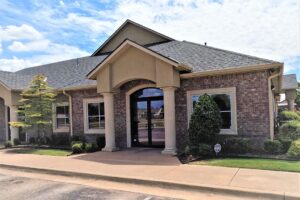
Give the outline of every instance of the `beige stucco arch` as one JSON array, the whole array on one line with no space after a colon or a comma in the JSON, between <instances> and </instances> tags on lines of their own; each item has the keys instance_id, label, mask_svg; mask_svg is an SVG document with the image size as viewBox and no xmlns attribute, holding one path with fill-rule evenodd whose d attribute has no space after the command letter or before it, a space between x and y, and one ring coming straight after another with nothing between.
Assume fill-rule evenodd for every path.
<instances>
[{"instance_id":1,"label":"beige stucco arch","mask_svg":"<svg viewBox=\"0 0 300 200\"><path fill-rule=\"evenodd\" d=\"M97 88L99 93L108 92L112 92L118 89L122 85L127 82L134 80L141 79L149 80L156 83L156 87L160 88L167 87L180 87L180 79L178 70L170 63L168 63L135 47L131 46L127 47L125 52L121 52L113 58L99 70L96 77L97 81Z\"/></svg>"},{"instance_id":2,"label":"beige stucco arch","mask_svg":"<svg viewBox=\"0 0 300 200\"><path fill-rule=\"evenodd\" d=\"M176 154L176 139L175 116L175 92L176 88L180 87L180 80L179 71L184 70L189 70L189 68L181 65L177 62L169 58L164 57L150 50L131 41L128 40L123 43L88 75L88 78L97 80L97 91L102 94L104 98L105 114L105 129L106 145L103 151L113 151L117 149L115 145L114 112L114 92L117 92L120 86L129 81L140 79L148 80L153 82L152 87L162 88L164 95L165 117L165 148L163 153L168 154ZM130 130L128 123L127 125L127 139L129 138ZM131 118L128 117L129 107L127 106L127 124ZM128 97L129 93L127 93L127 104L128 105ZM130 147L129 140L128 139L127 144ZM140 87L146 87L144 85Z\"/></svg>"}]
</instances>

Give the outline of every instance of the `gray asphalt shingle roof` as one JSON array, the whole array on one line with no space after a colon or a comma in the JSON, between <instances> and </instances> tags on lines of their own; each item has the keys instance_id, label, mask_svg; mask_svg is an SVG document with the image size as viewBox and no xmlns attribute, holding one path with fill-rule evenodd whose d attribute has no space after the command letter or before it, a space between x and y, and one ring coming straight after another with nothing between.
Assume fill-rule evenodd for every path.
<instances>
[{"instance_id":1,"label":"gray asphalt shingle roof","mask_svg":"<svg viewBox=\"0 0 300 200\"><path fill-rule=\"evenodd\" d=\"M32 77L37 74L42 74L46 76L50 86L57 89L68 87L75 87L80 85L84 86L95 85L96 83L95 81L86 79L86 74L105 58L107 56L96 56L92 57L85 57L54 63L28 68L13 73L21 77L21 76ZM29 82L22 86L23 88L27 86Z\"/></svg>"},{"instance_id":2,"label":"gray asphalt shingle roof","mask_svg":"<svg viewBox=\"0 0 300 200\"><path fill-rule=\"evenodd\" d=\"M164 43L146 46L153 51L177 61L182 64L192 67L192 72L216 70L227 68L233 68L267 64L278 63L278 62L246 55L202 45L184 41L172 41ZM0 71L0 80L5 84L12 89L22 89L26 88L33 76L37 74L41 74L46 75L50 86L57 89L70 87L97 85L95 81L86 79L86 75L100 63L107 55L105 55L86 57L48 64L24 69L13 73Z\"/></svg>"},{"instance_id":3,"label":"gray asphalt shingle roof","mask_svg":"<svg viewBox=\"0 0 300 200\"><path fill-rule=\"evenodd\" d=\"M282 90L295 89L299 88L298 87L298 84L296 74L289 74L287 75L283 75L282 84Z\"/></svg>"},{"instance_id":4,"label":"gray asphalt shingle roof","mask_svg":"<svg viewBox=\"0 0 300 200\"><path fill-rule=\"evenodd\" d=\"M165 43L147 47L150 49L165 56L173 59L181 63L192 67L194 72L199 71L205 71L222 69L227 68L243 67L250 66L277 63L276 61L269 60L255 57L234 52L215 48L190 42L184 41L173 41Z\"/></svg>"}]
</instances>

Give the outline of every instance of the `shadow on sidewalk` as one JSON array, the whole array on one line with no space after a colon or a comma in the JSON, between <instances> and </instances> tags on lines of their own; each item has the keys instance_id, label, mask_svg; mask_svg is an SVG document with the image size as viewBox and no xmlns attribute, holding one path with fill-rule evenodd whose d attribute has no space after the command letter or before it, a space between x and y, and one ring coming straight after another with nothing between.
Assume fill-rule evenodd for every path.
<instances>
[{"instance_id":1,"label":"shadow on sidewalk","mask_svg":"<svg viewBox=\"0 0 300 200\"><path fill-rule=\"evenodd\" d=\"M93 153L73 156L72 155L71 159L76 159L95 162L107 164L118 165L146 165L169 166L176 166L180 165L180 162L176 156L164 155L161 154L162 149L146 148L132 148L128 149L124 149L120 151L112 152L101 152L103 151Z\"/></svg>"}]
</instances>

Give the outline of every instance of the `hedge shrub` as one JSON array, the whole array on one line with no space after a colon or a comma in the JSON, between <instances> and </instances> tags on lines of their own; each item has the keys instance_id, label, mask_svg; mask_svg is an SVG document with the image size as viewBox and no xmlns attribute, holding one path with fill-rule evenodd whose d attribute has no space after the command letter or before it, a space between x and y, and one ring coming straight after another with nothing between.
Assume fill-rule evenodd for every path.
<instances>
[{"instance_id":1,"label":"hedge shrub","mask_svg":"<svg viewBox=\"0 0 300 200\"><path fill-rule=\"evenodd\" d=\"M91 152L95 152L99 149L98 148L97 144L91 143L86 143L85 147L85 151L89 153Z\"/></svg>"},{"instance_id":2,"label":"hedge shrub","mask_svg":"<svg viewBox=\"0 0 300 200\"><path fill-rule=\"evenodd\" d=\"M10 141L6 141L4 144L4 147L7 148L11 148L13 145L14 144Z\"/></svg>"},{"instance_id":3,"label":"hedge shrub","mask_svg":"<svg viewBox=\"0 0 300 200\"><path fill-rule=\"evenodd\" d=\"M199 154L204 156L208 156L213 155L213 152L212 145L207 144L203 143L200 143L199 146Z\"/></svg>"},{"instance_id":4,"label":"hedge shrub","mask_svg":"<svg viewBox=\"0 0 300 200\"><path fill-rule=\"evenodd\" d=\"M279 138L283 138L295 140L298 139L300 139L300 121L293 120L295 121L290 121L286 123L285 123L280 127L279 132Z\"/></svg>"},{"instance_id":5,"label":"hedge shrub","mask_svg":"<svg viewBox=\"0 0 300 200\"><path fill-rule=\"evenodd\" d=\"M226 153L235 154L244 154L250 151L251 149L250 140L245 138L226 138L221 142L220 142L222 145L222 152Z\"/></svg>"},{"instance_id":6,"label":"hedge shrub","mask_svg":"<svg viewBox=\"0 0 300 200\"><path fill-rule=\"evenodd\" d=\"M36 139L34 137L30 137L29 140L29 144L35 144L36 143Z\"/></svg>"},{"instance_id":7,"label":"hedge shrub","mask_svg":"<svg viewBox=\"0 0 300 200\"><path fill-rule=\"evenodd\" d=\"M290 158L300 159L300 140L297 140L293 141L288 151L288 156L292 157Z\"/></svg>"},{"instance_id":8,"label":"hedge shrub","mask_svg":"<svg viewBox=\"0 0 300 200\"><path fill-rule=\"evenodd\" d=\"M14 138L13 141L13 145L20 145L21 143L19 139L18 138Z\"/></svg>"},{"instance_id":9,"label":"hedge shrub","mask_svg":"<svg viewBox=\"0 0 300 200\"><path fill-rule=\"evenodd\" d=\"M280 139L280 141L282 145L282 153L287 153L287 152L289 149L291 145L292 141L291 139L287 139L283 138L284 139Z\"/></svg>"},{"instance_id":10,"label":"hedge shrub","mask_svg":"<svg viewBox=\"0 0 300 200\"><path fill-rule=\"evenodd\" d=\"M74 154L78 154L83 153L84 149L83 148L83 143L76 143L72 145L72 153Z\"/></svg>"},{"instance_id":11,"label":"hedge shrub","mask_svg":"<svg viewBox=\"0 0 300 200\"><path fill-rule=\"evenodd\" d=\"M268 153L273 154L277 154L281 153L282 149L282 145L280 141L279 140L275 140L271 141L272 140L268 140L264 142L264 150Z\"/></svg>"}]
</instances>

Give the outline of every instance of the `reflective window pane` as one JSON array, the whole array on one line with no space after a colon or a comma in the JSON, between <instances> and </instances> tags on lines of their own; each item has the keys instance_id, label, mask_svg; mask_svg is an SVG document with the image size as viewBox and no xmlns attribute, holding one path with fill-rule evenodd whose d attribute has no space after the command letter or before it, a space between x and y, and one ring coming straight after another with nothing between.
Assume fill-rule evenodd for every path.
<instances>
[{"instance_id":1,"label":"reflective window pane","mask_svg":"<svg viewBox=\"0 0 300 200\"><path fill-rule=\"evenodd\" d=\"M212 95L212 97L217 104L221 112L222 111L229 111L230 109L230 96L226 94L219 94L215 95Z\"/></svg>"},{"instance_id":2,"label":"reflective window pane","mask_svg":"<svg viewBox=\"0 0 300 200\"><path fill-rule=\"evenodd\" d=\"M99 111L99 103L89 103L88 106L88 115L91 116L99 116L100 112Z\"/></svg>"},{"instance_id":3,"label":"reflective window pane","mask_svg":"<svg viewBox=\"0 0 300 200\"><path fill-rule=\"evenodd\" d=\"M96 117L89 117L88 119L88 123L89 129L99 129L100 127L99 119L100 119L98 116Z\"/></svg>"},{"instance_id":4,"label":"reflective window pane","mask_svg":"<svg viewBox=\"0 0 300 200\"><path fill-rule=\"evenodd\" d=\"M219 110L220 109L222 120L223 120L221 129L230 129L231 125L231 110L230 95L226 94L213 94L211 96L218 106ZM193 95L192 98L192 110L193 112L196 105L196 104L199 100L200 95Z\"/></svg>"},{"instance_id":5,"label":"reflective window pane","mask_svg":"<svg viewBox=\"0 0 300 200\"><path fill-rule=\"evenodd\" d=\"M222 122L222 127L220 128L225 129L230 129L231 125L231 112L221 112Z\"/></svg>"}]
</instances>

